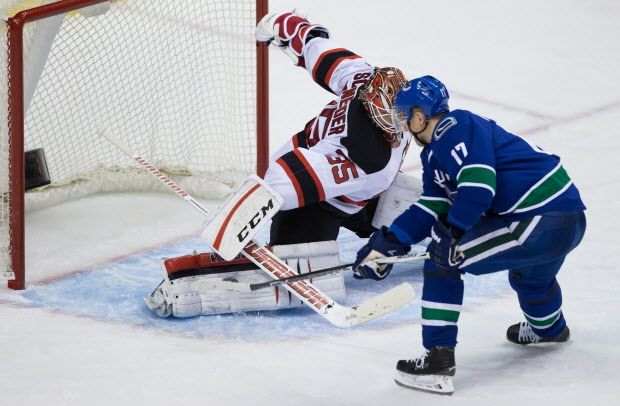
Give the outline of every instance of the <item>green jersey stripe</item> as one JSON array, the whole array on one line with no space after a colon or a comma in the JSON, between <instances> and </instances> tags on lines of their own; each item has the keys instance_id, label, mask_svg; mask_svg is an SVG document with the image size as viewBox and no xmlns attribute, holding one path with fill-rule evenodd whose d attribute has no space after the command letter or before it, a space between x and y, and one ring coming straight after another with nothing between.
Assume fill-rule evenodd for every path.
<instances>
[{"instance_id":1,"label":"green jersey stripe","mask_svg":"<svg viewBox=\"0 0 620 406\"><path fill-rule=\"evenodd\" d=\"M510 209L499 214L501 215L513 212L516 213L524 212L542 206L564 192L572 183L571 178L560 163L555 168L526 192L521 197Z\"/></svg>"},{"instance_id":2,"label":"green jersey stripe","mask_svg":"<svg viewBox=\"0 0 620 406\"><path fill-rule=\"evenodd\" d=\"M464 254L466 259L461 266L463 268L472 264L521 244L529 237L540 220L541 216L535 216L535 217L512 223L509 228L502 228L459 246Z\"/></svg>"},{"instance_id":3,"label":"green jersey stripe","mask_svg":"<svg viewBox=\"0 0 620 406\"><path fill-rule=\"evenodd\" d=\"M437 309L449 310L456 311L460 311L463 305L437 302L422 300L421 302L421 306L423 307Z\"/></svg>"},{"instance_id":4,"label":"green jersey stripe","mask_svg":"<svg viewBox=\"0 0 620 406\"><path fill-rule=\"evenodd\" d=\"M494 173L496 173L495 169L492 167L488 165L480 164L472 164L470 165L466 165L461 168L457 174L456 179L458 180L462 173L464 171L471 168L483 168L490 171Z\"/></svg>"},{"instance_id":5,"label":"green jersey stripe","mask_svg":"<svg viewBox=\"0 0 620 406\"><path fill-rule=\"evenodd\" d=\"M490 191L493 197L495 194L495 189L492 187L488 185L483 183L467 182L463 182L459 184L458 183L458 188L467 187L477 187L486 189Z\"/></svg>"},{"instance_id":6,"label":"green jersey stripe","mask_svg":"<svg viewBox=\"0 0 620 406\"><path fill-rule=\"evenodd\" d=\"M450 202L447 200L432 200L421 198L416 202L419 206L420 205L429 210L435 214L435 216L440 216L445 214L449 212L450 206Z\"/></svg>"},{"instance_id":7,"label":"green jersey stripe","mask_svg":"<svg viewBox=\"0 0 620 406\"><path fill-rule=\"evenodd\" d=\"M547 328L551 326L559 319L561 315L560 310L549 317L545 319L536 318L532 318L527 315L525 317L528 323L533 327L540 329Z\"/></svg>"},{"instance_id":8,"label":"green jersey stripe","mask_svg":"<svg viewBox=\"0 0 620 406\"><path fill-rule=\"evenodd\" d=\"M460 312L451 310L438 309L422 307L422 320L437 320L456 323L458 320Z\"/></svg>"},{"instance_id":9,"label":"green jersey stripe","mask_svg":"<svg viewBox=\"0 0 620 406\"><path fill-rule=\"evenodd\" d=\"M503 227L489 233L485 234L466 243L458 245L462 251L463 251L483 243L484 242L492 239L500 235L506 234L510 231Z\"/></svg>"},{"instance_id":10,"label":"green jersey stripe","mask_svg":"<svg viewBox=\"0 0 620 406\"><path fill-rule=\"evenodd\" d=\"M462 168L458 175L457 180L457 185L461 185L462 183L471 184L479 184L486 185L494 191L496 190L496 174L494 170L490 167L484 166L470 166Z\"/></svg>"},{"instance_id":11,"label":"green jersey stripe","mask_svg":"<svg viewBox=\"0 0 620 406\"><path fill-rule=\"evenodd\" d=\"M514 242L515 240L511 233L506 233L497 236L480 244L474 246L470 248L463 251L465 258L472 258L484 252L507 243L510 242Z\"/></svg>"},{"instance_id":12,"label":"green jersey stripe","mask_svg":"<svg viewBox=\"0 0 620 406\"><path fill-rule=\"evenodd\" d=\"M535 206L539 207L539 204L551 200L550 198L555 196L559 191L561 191L571 184L571 179L565 169L561 165L555 173L554 173L536 188L532 190L523 202L516 207L515 212L520 212L525 211Z\"/></svg>"},{"instance_id":13,"label":"green jersey stripe","mask_svg":"<svg viewBox=\"0 0 620 406\"><path fill-rule=\"evenodd\" d=\"M519 222L517 226L512 231L514 238L518 240L535 218L531 218Z\"/></svg>"},{"instance_id":14,"label":"green jersey stripe","mask_svg":"<svg viewBox=\"0 0 620 406\"><path fill-rule=\"evenodd\" d=\"M530 315L524 312L524 315L529 319L531 319L537 321L543 321L556 316L557 315L561 312L561 308L557 308L559 309L547 315L539 317L533 316Z\"/></svg>"}]
</instances>

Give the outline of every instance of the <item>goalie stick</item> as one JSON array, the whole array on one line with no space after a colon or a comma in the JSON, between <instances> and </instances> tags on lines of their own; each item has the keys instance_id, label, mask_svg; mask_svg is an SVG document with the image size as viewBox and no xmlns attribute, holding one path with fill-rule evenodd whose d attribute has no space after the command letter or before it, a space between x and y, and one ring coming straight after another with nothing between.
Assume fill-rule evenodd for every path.
<instances>
[{"instance_id":1,"label":"goalie stick","mask_svg":"<svg viewBox=\"0 0 620 406\"><path fill-rule=\"evenodd\" d=\"M352 269L353 263L326 268L302 274L261 283L250 284L241 282L229 281L221 279L213 278L197 281L192 284L192 288L197 291L204 293L213 290L225 290L245 293L289 283L347 271ZM374 261L368 261L380 264L391 264L409 262L417 260L425 260L429 258L428 252L420 254L411 254L399 256L381 258Z\"/></svg>"},{"instance_id":2,"label":"goalie stick","mask_svg":"<svg viewBox=\"0 0 620 406\"><path fill-rule=\"evenodd\" d=\"M316 312L335 326L342 328L351 327L374 319L391 312L411 302L415 297L415 292L410 284L405 282L357 306L349 307L338 304L308 281L302 280L284 284L285 288ZM156 178L202 214L208 216L208 210L150 163L113 135L107 130L103 130L98 133L115 145L144 168ZM251 241L242 251L243 255L276 280L297 275L295 271L270 251L255 241Z\"/></svg>"}]
</instances>

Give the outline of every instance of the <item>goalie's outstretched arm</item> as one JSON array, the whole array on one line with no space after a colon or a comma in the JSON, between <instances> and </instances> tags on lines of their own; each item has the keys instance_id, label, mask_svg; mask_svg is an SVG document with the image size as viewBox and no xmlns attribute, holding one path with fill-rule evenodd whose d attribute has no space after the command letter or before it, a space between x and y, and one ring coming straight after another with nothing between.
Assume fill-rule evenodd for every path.
<instances>
[{"instance_id":1,"label":"goalie's outstretched arm","mask_svg":"<svg viewBox=\"0 0 620 406\"><path fill-rule=\"evenodd\" d=\"M314 81L326 90L338 96L350 86L354 76L361 72L373 73L374 68L360 56L342 46L331 38L329 30L324 26L310 23L302 12L295 10L291 12L283 12L266 15L258 24L256 30L256 39L260 42L265 42L275 45L291 58L297 66L304 67L311 76Z\"/></svg>"}]
</instances>

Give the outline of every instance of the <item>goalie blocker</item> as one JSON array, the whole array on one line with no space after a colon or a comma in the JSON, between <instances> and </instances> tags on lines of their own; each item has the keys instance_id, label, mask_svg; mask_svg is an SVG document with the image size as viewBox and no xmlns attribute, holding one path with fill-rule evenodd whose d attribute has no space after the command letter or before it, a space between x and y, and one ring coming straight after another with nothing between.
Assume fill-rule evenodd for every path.
<instances>
[{"instance_id":1,"label":"goalie blocker","mask_svg":"<svg viewBox=\"0 0 620 406\"><path fill-rule=\"evenodd\" d=\"M234 193L221 204L213 217L209 221L202 233L202 238L224 259L229 261L237 257L262 226L277 213L283 202L282 197L265 182L257 176L251 175L236 189Z\"/></svg>"},{"instance_id":2,"label":"goalie blocker","mask_svg":"<svg viewBox=\"0 0 620 406\"><path fill-rule=\"evenodd\" d=\"M148 307L162 317L184 317L265 310L273 310L303 306L303 302L294 296L283 286L275 286L250 292L238 292L215 288L210 290L203 288L211 281L222 280L250 284L272 281L270 277L241 255L227 261L215 253L205 253L166 259L163 263L165 278L149 297L144 298ZM272 250L279 257L286 261L289 266L301 274L314 270L340 265L337 241L323 241L319 242L274 246ZM346 297L343 274L335 274L312 279L312 283L335 300L340 300Z\"/></svg>"}]
</instances>

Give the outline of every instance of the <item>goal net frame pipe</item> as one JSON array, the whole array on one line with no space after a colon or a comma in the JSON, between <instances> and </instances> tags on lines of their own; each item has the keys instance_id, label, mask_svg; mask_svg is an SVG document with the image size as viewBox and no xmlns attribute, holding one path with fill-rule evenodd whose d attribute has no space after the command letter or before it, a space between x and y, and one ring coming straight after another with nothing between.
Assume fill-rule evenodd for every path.
<instances>
[{"instance_id":1,"label":"goal net frame pipe","mask_svg":"<svg viewBox=\"0 0 620 406\"><path fill-rule=\"evenodd\" d=\"M8 281L8 288L18 290L25 290L25 224L24 217L25 207L24 122L25 118L23 32L25 24L82 8L106 2L111 0L64 0L21 11L13 16L5 19L7 29L8 53L8 97L9 165L9 216L11 264L15 279ZM269 147L268 141L269 127L268 56L267 45L257 43L256 61L257 89L257 105L256 110L257 118L256 138L257 146L257 174L262 177L266 171L268 163ZM256 23L268 12L268 0L256 0Z\"/></svg>"}]
</instances>

